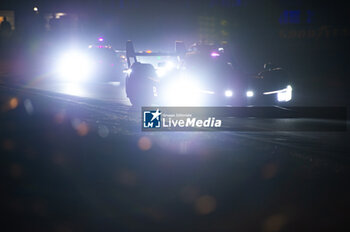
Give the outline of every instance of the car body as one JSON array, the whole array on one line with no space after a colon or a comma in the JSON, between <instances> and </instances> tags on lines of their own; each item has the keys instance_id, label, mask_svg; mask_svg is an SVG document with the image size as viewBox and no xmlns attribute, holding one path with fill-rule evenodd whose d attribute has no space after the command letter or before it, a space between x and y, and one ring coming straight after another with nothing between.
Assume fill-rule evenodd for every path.
<instances>
[{"instance_id":1,"label":"car body","mask_svg":"<svg viewBox=\"0 0 350 232\"><path fill-rule=\"evenodd\" d=\"M145 52L135 53L132 42L130 40L127 44L127 58L130 72L127 77L126 90L127 95L133 105L139 105L156 104L168 106L216 106L231 105L236 106L259 105L280 105L291 100L292 85L282 77L284 70L276 68L267 69L259 74L252 77L244 74L230 62L223 48L212 46L195 45L187 52L178 49L173 53L149 53ZM137 57L144 57L157 56L176 57L178 62L170 61L165 61L159 66L149 63L142 63ZM130 63L133 58L133 64ZM176 45L177 48L182 46Z\"/></svg>"}]
</instances>

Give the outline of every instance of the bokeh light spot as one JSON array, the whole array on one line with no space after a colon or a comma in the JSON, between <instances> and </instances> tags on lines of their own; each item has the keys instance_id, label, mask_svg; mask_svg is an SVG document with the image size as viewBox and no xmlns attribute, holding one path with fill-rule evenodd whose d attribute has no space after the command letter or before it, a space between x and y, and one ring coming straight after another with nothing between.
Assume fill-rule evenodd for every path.
<instances>
[{"instance_id":1,"label":"bokeh light spot","mask_svg":"<svg viewBox=\"0 0 350 232\"><path fill-rule=\"evenodd\" d=\"M78 124L76 128L78 135L82 136L86 136L88 134L89 130L88 125L84 122L80 123L79 126Z\"/></svg>"},{"instance_id":2,"label":"bokeh light spot","mask_svg":"<svg viewBox=\"0 0 350 232\"><path fill-rule=\"evenodd\" d=\"M17 179L18 178L22 176L22 170L21 166L17 164L13 164L12 166L11 164L10 173L12 177Z\"/></svg>"},{"instance_id":3,"label":"bokeh light spot","mask_svg":"<svg viewBox=\"0 0 350 232\"><path fill-rule=\"evenodd\" d=\"M11 98L9 102L9 105L10 109L14 109L17 108L18 104L18 99L16 98Z\"/></svg>"},{"instance_id":4,"label":"bokeh light spot","mask_svg":"<svg viewBox=\"0 0 350 232\"><path fill-rule=\"evenodd\" d=\"M134 186L136 184L137 178L135 173L131 171L127 170L123 170L119 173L118 178L120 183L128 186Z\"/></svg>"},{"instance_id":5,"label":"bokeh light spot","mask_svg":"<svg viewBox=\"0 0 350 232\"><path fill-rule=\"evenodd\" d=\"M62 124L64 121L65 117L65 113L66 112L62 111L60 112L56 114L55 113L54 120L55 122L59 124Z\"/></svg>"},{"instance_id":6,"label":"bokeh light spot","mask_svg":"<svg viewBox=\"0 0 350 232\"><path fill-rule=\"evenodd\" d=\"M60 153L57 153L53 154L52 160L54 164L55 163L57 165L63 165L65 163L66 159L64 155L65 154Z\"/></svg>"},{"instance_id":7,"label":"bokeh light spot","mask_svg":"<svg viewBox=\"0 0 350 232\"><path fill-rule=\"evenodd\" d=\"M138 142L138 145L141 150L146 151L150 149L151 149L152 145L152 143L150 139L148 137L144 136L145 137L141 137Z\"/></svg>"},{"instance_id":8,"label":"bokeh light spot","mask_svg":"<svg viewBox=\"0 0 350 232\"><path fill-rule=\"evenodd\" d=\"M274 232L281 231L282 227L287 223L287 219L286 216L282 215L272 215L274 216L270 216L267 220L265 220L263 227L263 231L270 232Z\"/></svg>"},{"instance_id":9,"label":"bokeh light spot","mask_svg":"<svg viewBox=\"0 0 350 232\"><path fill-rule=\"evenodd\" d=\"M15 144L13 140L7 139L3 141L2 145L4 150L10 151L14 149L15 148Z\"/></svg>"},{"instance_id":10,"label":"bokeh light spot","mask_svg":"<svg viewBox=\"0 0 350 232\"><path fill-rule=\"evenodd\" d=\"M187 186L183 188L180 194L183 201L187 203L193 203L198 196L199 194L199 190L196 188L191 186Z\"/></svg>"},{"instance_id":11,"label":"bokeh light spot","mask_svg":"<svg viewBox=\"0 0 350 232\"><path fill-rule=\"evenodd\" d=\"M108 127L104 126L105 125L101 125L99 126L98 127L98 135L103 138L104 138L108 137L109 133L109 131Z\"/></svg>"},{"instance_id":12,"label":"bokeh light spot","mask_svg":"<svg viewBox=\"0 0 350 232\"><path fill-rule=\"evenodd\" d=\"M270 179L276 176L277 172L277 165L273 163L268 163L270 164L266 164L262 169L262 178L265 179Z\"/></svg>"},{"instance_id":13,"label":"bokeh light spot","mask_svg":"<svg viewBox=\"0 0 350 232\"><path fill-rule=\"evenodd\" d=\"M196 211L200 214L206 215L212 213L216 208L216 201L214 197L207 195L206 195L198 198L195 202L195 207Z\"/></svg>"},{"instance_id":14,"label":"bokeh light spot","mask_svg":"<svg viewBox=\"0 0 350 232\"><path fill-rule=\"evenodd\" d=\"M27 99L24 100L24 105L25 109L28 114L28 115L32 115L34 112L34 108L32 103L31 100Z\"/></svg>"}]
</instances>

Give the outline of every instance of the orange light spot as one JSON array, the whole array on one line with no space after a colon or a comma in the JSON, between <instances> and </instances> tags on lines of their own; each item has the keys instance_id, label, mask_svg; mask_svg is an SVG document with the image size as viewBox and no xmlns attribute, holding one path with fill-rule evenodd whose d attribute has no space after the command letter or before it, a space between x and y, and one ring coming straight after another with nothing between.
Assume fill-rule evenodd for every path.
<instances>
[{"instance_id":1,"label":"orange light spot","mask_svg":"<svg viewBox=\"0 0 350 232\"><path fill-rule=\"evenodd\" d=\"M195 203L195 207L196 211L200 214L206 215L212 213L216 208L216 201L214 197L206 195L207 196L203 196L197 199Z\"/></svg>"},{"instance_id":2,"label":"orange light spot","mask_svg":"<svg viewBox=\"0 0 350 232\"><path fill-rule=\"evenodd\" d=\"M65 118L65 114L64 112L61 112L57 113L54 117L54 121L59 124L62 124Z\"/></svg>"},{"instance_id":3,"label":"orange light spot","mask_svg":"<svg viewBox=\"0 0 350 232\"><path fill-rule=\"evenodd\" d=\"M273 163L270 163L266 165L262 168L262 175L263 179L270 179L276 176L277 172L277 165Z\"/></svg>"},{"instance_id":4,"label":"orange light spot","mask_svg":"<svg viewBox=\"0 0 350 232\"><path fill-rule=\"evenodd\" d=\"M78 134L78 135L83 136L87 135L89 131L88 125L84 122L83 122L79 124L76 129Z\"/></svg>"},{"instance_id":5,"label":"orange light spot","mask_svg":"<svg viewBox=\"0 0 350 232\"><path fill-rule=\"evenodd\" d=\"M15 144L14 141L10 140L11 139L7 139L3 141L3 145L2 143L4 149L9 151L14 149L15 148Z\"/></svg>"},{"instance_id":6,"label":"orange light spot","mask_svg":"<svg viewBox=\"0 0 350 232\"><path fill-rule=\"evenodd\" d=\"M143 136L145 137L141 137L138 142L138 145L141 150L145 151L149 150L152 146L152 144L151 140L147 137Z\"/></svg>"},{"instance_id":7,"label":"orange light spot","mask_svg":"<svg viewBox=\"0 0 350 232\"><path fill-rule=\"evenodd\" d=\"M13 164L10 169L10 173L13 178L19 178L22 174L22 170L21 166L17 164Z\"/></svg>"},{"instance_id":8,"label":"orange light spot","mask_svg":"<svg viewBox=\"0 0 350 232\"><path fill-rule=\"evenodd\" d=\"M151 54L153 52L151 50L147 50L146 53Z\"/></svg>"},{"instance_id":9,"label":"orange light spot","mask_svg":"<svg viewBox=\"0 0 350 232\"><path fill-rule=\"evenodd\" d=\"M135 173L127 170L124 170L120 172L119 176L119 180L122 184L130 186L134 186L136 184L137 178Z\"/></svg>"},{"instance_id":10,"label":"orange light spot","mask_svg":"<svg viewBox=\"0 0 350 232\"><path fill-rule=\"evenodd\" d=\"M287 217L284 215L272 215L274 216L270 216L264 223L263 227L263 231L270 232L275 232L280 231L287 222Z\"/></svg>"},{"instance_id":11,"label":"orange light spot","mask_svg":"<svg viewBox=\"0 0 350 232\"><path fill-rule=\"evenodd\" d=\"M55 153L52 158L54 164L55 163L57 165L62 165L64 164L66 160L64 155L61 153Z\"/></svg>"},{"instance_id":12,"label":"orange light spot","mask_svg":"<svg viewBox=\"0 0 350 232\"><path fill-rule=\"evenodd\" d=\"M15 109L18 105L18 99L16 98L12 98L9 102L10 109Z\"/></svg>"}]
</instances>

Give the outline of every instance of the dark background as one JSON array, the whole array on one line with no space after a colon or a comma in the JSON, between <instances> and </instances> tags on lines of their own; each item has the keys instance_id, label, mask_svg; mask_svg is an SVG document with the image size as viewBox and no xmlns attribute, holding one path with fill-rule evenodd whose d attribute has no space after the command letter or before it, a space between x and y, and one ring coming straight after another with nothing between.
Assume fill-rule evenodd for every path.
<instances>
[{"instance_id":1,"label":"dark background","mask_svg":"<svg viewBox=\"0 0 350 232\"><path fill-rule=\"evenodd\" d=\"M139 112L118 102L61 94L55 92L24 88L20 85L13 86L11 81L21 80L27 82L45 68L43 62L50 49L60 50L75 43L84 46L102 36L116 48L123 48L127 39L134 40L136 49L169 50L174 49L174 40L183 40L188 44L205 39L218 43L226 42L232 56L245 72L254 74L262 69L263 64L269 61L288 70L293 78L293 92L296 103L306 105L349 106L349 7L341 1L261 0L167 1L136 0L84 1L36 1L1 0L0 10L15 10L16 25L10 36L1 38L0 55L0 73L10 65L9 79L0 74L0 151L1 193L0 200L1 218L6 222L0 226L0 231L131 231L135 230L170 231L346 231L345 227L349 227L349 133L326 132L216 133L148 133L140 131ZM78 20L73 23L69 20L58 30L44 30L43 15L63 11ZM32 12L35 5L39 6L39 14ZM101 128L108 131L107 135L101 135Z\"/></svg>"}]
</instances>

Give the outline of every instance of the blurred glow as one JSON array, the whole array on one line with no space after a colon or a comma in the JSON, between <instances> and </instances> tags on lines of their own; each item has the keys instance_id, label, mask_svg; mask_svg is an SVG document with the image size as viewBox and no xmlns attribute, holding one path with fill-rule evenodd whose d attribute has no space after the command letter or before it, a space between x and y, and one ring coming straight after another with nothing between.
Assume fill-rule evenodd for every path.
<instances>
[{"instance_id":1,"label":"blurred glow","mask_svg":"<svg viewBox=\"0 0 350 232\"><path fill-rule=\"evenodd\" d=\"M32 115L34 111L34 108L32 103L29 99L25 99L27 100L24 100L24 107L26 111L29 115Z\"/></svg>"},{"instance_id":2,"label":"blurred glow","mask_svg":"<svg viewBox=\"0 0 350 232\"><path fill-rule=\"evenodd\" d=\"M132 73L132 69L127 69L123 70L123 73L130 75Z\"/></svg>"},{"instance_id":3,"label":"blurred glow","mask_svg":"<svg viewBox=\"0 0 350 232\"><path fill-rule=\"evenodd\" d=\"M208 94L212 95L216 93L214 91L206 90L199 90L201 93Z\"/></svg>"},{"instance_id":4,"label":"blurred glow","mask_svg":"<svg viewBox=\"0 0 350 232\"><path fill-rule=\"evenodd\" d=\"M200 105L201 93L200 89L198 84L191 79L187 78L182 78L172 83L166 88L166 94L165 98L166 102L167 105L180 106L193 106Z\"/></svg>"},{"instance_id":5,"label":"blurred glow","mask_svg":"<svg viewBox=\"0 0 350 232\"><path fill-rule=\"evenodd\" d=\"M9 101L9 105L10 109L14 109L18 106L18 102L19 103L17 98L13 98Z\"/></svg>"},{"instance_id":6,"label":"blurred glow","mask_svg":"<svg viewBox=\"0 0 350 232\"><path fill-rule=\"evenodd\" d=\"M286 89L282 90L282 91L277 93L277 100L280 102L287 102L291 100L292 98L292 88L289 84Z\"/></svg>"},{"instance_id":7,"label":"blurred glow","mask_svg":"<svg viewBox=\"0 0 350 232\"><path fill-rule=\"evenodd\" d=\"M84 91L80 86L81 85L75 84L67 84L69 85L65 85L65 86L62 90L62 92L69 95L80 96L84 95L85 92Z\"/></svg>"},{"instance_id":8,"label":"blurred glow","mask_svg":"<svg viewBox=\"0 0 350 232\"><path fill-rule=\"evenodd\" d=\"M140 138L138 142L138 146L141 150L146 151L150 149L151 149L152 145L152 143L150 139L151 138L149 138L145 136L144 136Z\"/></svg>"},{"instance_id":9,"label":"blurred glow","mask_svg":"<svg viewBox=\"0 0 350 232\"><path fill-rule=\"evenodd\" d=\"M22 171L23 173L22 167L18 164L15 163L11 165L10 172L12 177L18 179L16 178L20 178L22 175Z\"/></svg>"},{"instance_id":10,"label":"blurred glow","mask_svg":"<svg viewBox=\"0 0 350 232\"><path fill-rule=\"evenodd\" d=\"M233 96L233 92L230 90L226 90L224 94L225 94L226 97L232 97Z\"/></svg>"},{"instance_id":11,"label":"blurred glow","mask_svg":"<svg viewBox=\"0 0 350 232\"><path fill-rule=\"evenodd\" d=\"M99 42L103 42L105 40L101 37L99 37L98 40Z\"/></svg>"},{"instance_id":12,"label":"blurred glow","mask_svg":"<svg viewBox=\"0 0 350 232\"><path fill-rule=\"evenodd\" d=\"M38 12L38 7L34 7L33 10L34 12Z\"/></svg>"},{"instance_id":13,"label":"blurred glow","mask_svg":"<svg viewBox=\"0 0 350 232\"><path fill-rule=\"evenodd\" d=\"M108 127L107 127L103 125L99 125L98 128L98 135L103 138L104 138L108 137L109 133L109 131Z\"/></svg>"},{"instance_id":14,"label":"blurred glow","mask_svg":"<svg viewBox=\"0 0 350 232\"><path fill-rule=\"evenodd\" d=\"M197 199L196 198L195 204L195 208L197 212L197 213L205 215L208 214L212 213L216 208L216 200L214 197L207 195L203 196L202 196Z\"/></svg>"},{"instance_id":15,"label":"blurred glow","mask_svg":"<svg viewBox=\"0 0 350 232\"><path fill-rule=\"evenodd\" d=\"M59 124L62 124L64 122L65 116L66 116L64 111L61 111L57 113L54 117L54 121Z\"/></svg>"},{"instance_id":16,"label":"blurred glow","mask_svg":"<svg viewBox=\"0 0 350 232\"><path fill-rule=\"evenodd\" d=\"M166 76L164 75L175 68L175 66L174 62L169 61L167 62L166 62L164 67L158 67L156 71L156 72L159 78L160 77Z\"/></svg>"},{"instance_id":17,"label":"blurred glow","mask_svg":"<svg viewBox=\"0 0 350 232\"><path fill-rule=\"evenodd\" d=\"M219 57L220 55L220 54L216 52L212 52L211 55L211 57Z\"/></svg>"},{"instance_id":18,"label":"blurred glow","mask_svg":"<svg viewBox=\"0 0 350 232\"><path fill-rule=\"evenodd\" d=\"M174 62L169 61L167 62L166 63L166 67L165 65L166 69L173 69L175 66Z\"/></svg>"},{"instance_id":19,"label":"blurred glow","mask_svg":"<svg viewBox=\"0 0 350 232\"><path fill-rule=\"evenodd\" d=\"M107 84L109 85L116 86L120 86L120 82L108 82Z\"/></svg>"},{"instance_id":20,"label":"blurred glow","mask_svg":"<svg viewBox=\"0 0 350 232\"><path fill-rule=\"evenodd\" d=\"M158 95L157 89L154 85L153 87L153 94L156 98Z\"/></svg>"},{"instance_id":21,"label":"blurred glow","mask_svg":"<svg viewBox=\"0 0 350 232\"><path fill-rule=\"evenodd\" d=\"M134 186L137 182L137 175L133 172L129 170L122 170L119 175L118 178L120 182L121 183L125 185L132 186Z\"/></svg>"},{"instance_id":22,"label":"blurred glow","mask_svg":"<svg viewBox=\"0 0 350 232\"><path fill-rule=\"evenodd\" d=\"M87 79L91 73L93 69L93 62L84 54L77 52L71 52L63 55L60 60L58 66L58 70L60 77L60 78L64 79L68 81L82 81Z\"/></svg>"},{"instance_id":23,"label":"blurred glow","mask_svg":"<svg viewBox=\"0 0 350 232\"><path fill-rule=\"evenodd\" d=\"M15 147L15 142L13 140L9 139L5 139L2 143L2 148L9 151L14 149Z\"/></svg>"},{"instance_id":24,"label":"blurred glow","mask_svg":"<svg viewBox=\"0 0 350 232\"><path fill-rule=\"evenodd\" d=\"M254 92L252 91L247 91L246 94L247 97L253 97L254 96Z\"/></svg>"},{"instance_id":25,"label":"blurred glow","mask_svg":"<svg viewBox=\"0 0 350 232\"><path fill-rule=\"evenodd\" d=\"M56 13L55 16L56 19L60 19L59 18L66 15L66 13Z\"/></svg>"},{"instance_id":26,"label":"blurred glow","mask_svg":"<svg viewBox=\"0 0 350 232\"><path fill-rule=\"evenodd\" d=\"M146 53L151 54L153 52L151 50L147 50Z\"/></svg>"},{"instance_id":27,"label":"blurred glow","mask_svg":"<svg viewBox=\"0 0 350 232\"><path fill-rule=\"evenodd\" d=\"M81 123L75 128L78 134L78 135L83 136L87 135L89 131L88 125L84 122Z\"/></svg>"}]
</instances>

